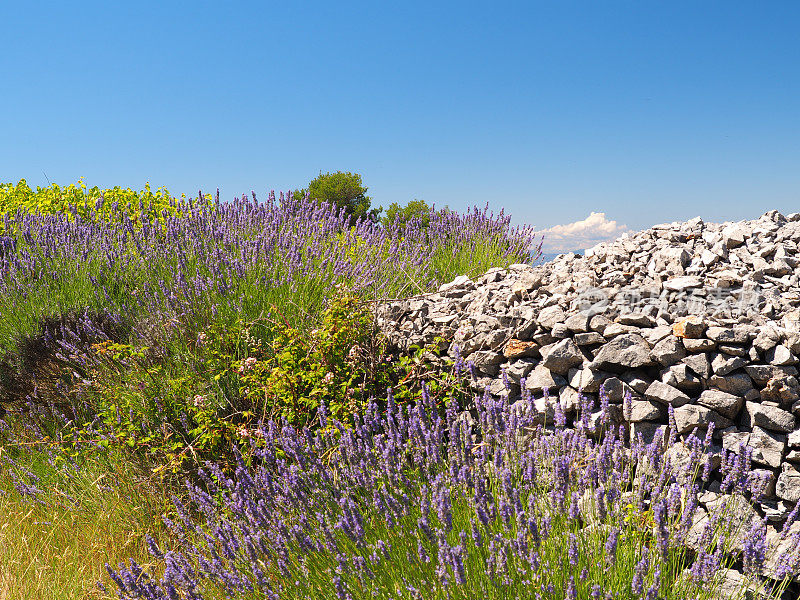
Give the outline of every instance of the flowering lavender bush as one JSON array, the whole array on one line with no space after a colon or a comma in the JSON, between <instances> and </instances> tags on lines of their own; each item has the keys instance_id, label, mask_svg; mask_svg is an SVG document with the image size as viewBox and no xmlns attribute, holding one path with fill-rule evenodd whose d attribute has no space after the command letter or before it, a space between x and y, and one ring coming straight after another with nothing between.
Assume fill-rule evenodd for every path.
<instances>
[{"instance_id":1,"label":"flowering lavender bush","mask_svg":"<svg viewBox=\"0 0 800 600\"><path fill-rule=\"evenodd\" d=\"M161 566L158 576L135 563L107 569L122 598L162 599L227 597L308 598L551 598L713 598L724 582L725 567L743 555L750 585L779 594L787 584L760 578L765 558L763 522L742 533L727 504L698 526L698 499L711 469L710 439L690 436L681 447L688 449L688 462L678 465L670 461L675 439L635 440L627 449L618 430L609 427L605 409L598 430L563 427L563 423L541 425L535 405L551 400L526 397L513 404L487 395L475 399L478 425L473 432L452 401L442 416L425 392L415 406L397 407L390 394L383 414L374 403L352 428L328 419L323 406L316 433L268 422L254 445L252 466L241 460L232 475L210 462L201 474L203 486L189 485L190 503L175 501L179 519L166 522L181 544L169 551L152 542L149 550ZM746 453L725 455L720 467L730 506L762 491L763 481L749 472ZM796 557L785 551L778 564L796 564Z\"/></svg>"},{"instance_id":2,"label":"flowering lavender bush","mask_svg":"<svg viewBox=\"0 0 800 600\"><path fill-rule=\"evenodd\" d=\"M178 217L165 212L157 220L144 213L137 224L125 210L117 208L112 220L61 214L43 216L19 211L6 223L15 241L0 257L0 339L7 345L35 332L42 317L88 308L125 316L141 328L174 319L199 331L209 323L254 320L278 309L296 323L316 314L336 284L342 284L363 297L388 296L424 290L464 272L476 274L489 267L525 260L534 237L531 228L511 228L507 217L476 210L466 215L449 214L432 224L424 234L408 231L404 237L392 237L376 223L364 220L350 227L348 216L328 205L271 194L266 204L247 197L212 207L177 202Z\"/></svg>"},{"instance_id":3,"label":"flowering lavender bush","mask_svg":"<svg viewBox=\"0 0 800 600\"><path fill-rule=\"evenodd\" d=\"M348 216L330 206L285 194L257 203L254 194L227 204L173 200L160 214L134 206L99 200L85 209L45 215L21 209L7 216L0 263L0 353L0 402L24 405L30 401L71 409L73 422L101 417L114 434L111 439L168 456L168 462L198 459L204 452L229 447L249 421L286 411L276 400L288 395L269 391L258 398L261 388L244 385L239 369L250 358L273 369L281 351L273 343L281 331L295 331L297 340L319 326L325 307L346 288L360 301L432 289L447 278L525 259L534 237L530 228L512 228L508 218L476 209L465 215L450 214L422 233L410 227L399 237L370 221L351 222ZM264 379L287 385L310 374L298 361L282 378L264 372ZM357 373L353 381L335 380L349 390L366 378ZM308 390L291 390L295 401L306 402ZM84 193L76 187L67 198ZM320 387L315 374L311 392ZM354 310L353 321L363 321ZM17 189L15 198L26 196ZM371 335L366 329L356 336Z\"/></svg>"}]
</instances>

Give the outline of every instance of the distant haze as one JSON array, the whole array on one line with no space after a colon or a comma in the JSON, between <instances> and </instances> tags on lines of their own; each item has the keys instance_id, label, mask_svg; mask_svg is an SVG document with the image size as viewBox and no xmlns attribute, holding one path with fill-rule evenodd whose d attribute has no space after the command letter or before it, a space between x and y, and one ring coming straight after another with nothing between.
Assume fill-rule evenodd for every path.
<instances>
[{"instance_id":1,"label":"distant haze","mask_svg":"<svg viewBox=\"0 0 800 600\"><path fill-rule=\"evenodd\" d=\"M558 255L563 254L563 252L551 253L545 253L543 252L540 258L536 263L543 263L548 262L556 258ZM578 249L570 251L570 252L581 255L584 255L585 249L576 250Z\"/></svg>"}]
</instances>

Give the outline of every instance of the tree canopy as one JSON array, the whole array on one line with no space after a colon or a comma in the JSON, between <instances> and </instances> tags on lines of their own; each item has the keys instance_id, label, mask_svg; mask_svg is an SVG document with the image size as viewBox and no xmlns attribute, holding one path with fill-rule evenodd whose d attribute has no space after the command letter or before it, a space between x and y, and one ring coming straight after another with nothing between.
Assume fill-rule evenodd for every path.
<instances>
[{"instance_id":1,"label":"tree canopy","mask_svg":"<svg viewBox=\"0 0 800 600\"><path fill-rule=\"evenodd\" d=\"M311 199L332 204L339 208L344 208L345 212L353 218L366 218L377 221L381 208L371 209L371 198L366 194L368 189L363 183L361 175L356 173L338 171L333 173L321 173L311 181L306 189L300 190L294 195L302 197L308 194Z\"/></svg>"},{"instance_id":2,"label":"tree canopy","mask_svg":"<svg viewBox=\"0 0 800 600\"><path fill-rule=\"evenodd\" d=\"M394 202L389 206L381 220L384 227L391 227L399 229L410 223L412 220L416 219L421 227L428 227L432 213L432 207L428 205L425 200L414 199L404 206Z\"/></svg>"}]
</instances>

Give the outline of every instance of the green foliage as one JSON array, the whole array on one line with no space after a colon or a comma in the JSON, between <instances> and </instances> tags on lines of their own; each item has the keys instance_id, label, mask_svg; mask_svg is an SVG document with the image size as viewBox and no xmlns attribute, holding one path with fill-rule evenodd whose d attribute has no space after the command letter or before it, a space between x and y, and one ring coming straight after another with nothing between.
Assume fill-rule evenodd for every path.
<instances>
[{"instance_id":1,"label":"green foliage","mask_svg":"<svg viewBox=\"0 0 800 600\"><path fill-rule=\"evenodd\" d=\"M110 444L127 448L154 466L154 472L167 474L185 470L213 457L227 457L234 447L244 444L252 431L254 414L236 408L226 401L224 379L237 341L234 336L219 338L219 343L210 348L199 348L201 357L176 354L155 362L147 358L148 349L123 344L105 343L96 345L95 368L92 373L92 399L97 418L109 433L106 438ZM95 433L91 430L84 430L85 435L90 437ZM181 361L189 362L182 369Z\"/></svg>"},{"instance_id":2,"label":"green foliage","mask_svg":"<svg viewBox=\"0 0 800 600\"><path fill-rule=\"evenodd\" d=\"M403 206L393 202L386 211L381 220L382 225L387 228L393 228L397 230L401 230L415 220L421 228L428 228L434 208L425 201L416 199ZM441 212L448 210L446 206Z\"/></svg>"},{"instance_id":3,"label":"green foliage","mask_svg":"<svg viewBox=\"0 0 800 600\"><path fill-rule=\"evenodd\" d=\"M267 418L285 418L290 424L298 426L310 424L322 402L326 404L331 416L348 423L353 414L360 412L369 398L380 395L391 382L383 344L376 340L370 311L354 296L346 294L334 299L323 313L320 326L307 334L285 323L276 323L272 346L266 353L260 345L252 348L248 357L233 364L240 377L239 392L248 405L264 407L258 413Z\"/></svg>"},{"instance_id":4,"label":"green foliage","mask_svg":"<svg viewBox=\"0 0 800 600\"><path fill-rule=\"evenodd\" d=\"M356 173L338 171L334 173L321 173L310 182L307 189L295 192L295 197L303 198L307 193L312 200L333 204L340 209L344 208L345 212L353 218L368 218L376 221L381 209L371 209L371 198L366 195L368 188L363 185L361 175Z\"/></svg>"},{"instance_id":5,"label":"green foliage","mask_svg":"<svg viewBox=\"0 0 800 600\"><path fill-rule=\"evenodd\" d=\"M84 219L98 218L111 221L120 219L125 212L134 224L139 225L144 217L154 220L162 218L163 211L173 215L180 214L189 207L183 194L179 200L173 198L164 186L152 192L149 182L141 192L118 186L103 190L96 186L89 188L82 180L64 187L54 184L47 188L37 187L35 191L28 185L24 178L17 183L0 183L0 215L8 215L10 219L18 211L33 214L65 214L73 216L77 215ZM210 195L206 195L202 201L209 206L213 203ZM0 233L5 226L0 219Z\"/></svg>"},{"instance_id":6,"label":"green foliage","mask_svg":"<svg viewBox=\"0 0 800 600\"><path fill-rule=\"evenodd\" d=\"M225 461L235 447L246 455L260 434L259 425L269 419L284 420L293 427L316 426L319 407L324 403L328 414L348 425L365 407L370 398L384 399L389 387L398 403L413 402L423 388L442 410L452 397L464 403L470 391L438 355L448 346L441 338L424 347L414 347L399 356L388 355L384 339L377 334L369 307L348 293L337 296L323 312L317 327L306 333L285 321L254 323L217 324L198 334L185 346L174 345L166 356L154 360L151 349L111 341L94 344L81 396L94 411L76 417L71 431L59 430L61 439L79 449L105 431L100 445L124 448L152 464L156 472L171 473L193 469L205 460ZM46 419L39 424L40 430L59 431L58 424ZM65 406L72 399L65 396L60 403Z\"/></svg>"}]
</instances>

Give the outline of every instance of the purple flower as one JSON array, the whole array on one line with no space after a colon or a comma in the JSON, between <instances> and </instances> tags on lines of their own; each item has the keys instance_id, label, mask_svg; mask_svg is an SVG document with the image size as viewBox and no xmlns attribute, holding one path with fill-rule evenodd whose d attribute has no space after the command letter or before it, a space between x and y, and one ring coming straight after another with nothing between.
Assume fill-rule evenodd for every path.
<instances>
[{"instance_id":1,"label":"purple flower","mask_svg":"<svg viewBox=\"0 0 800 600\"><path fill-rule=\"evenodd\" d=\"M631 585L631 589L634 594L641 596L643 590L644 580L649 569L649 554L648 547L644 545L642 552L642 558L636 563Z\"/></svg>"},{"instance_id":2,"label":"purple flower","mask_svg":"<svg viewBox=\"0 0 800 600\"><path fill-rule=\"evenodd\" d=\"M574 577L570 575L570 578L566 588L565 595L565 600L577 600L577 590L575 584Z\"/></svg>"},{"instance_id":3,"label":"purple flower","mask_svg":"<svg viewBox=\"0 0 800 600\"><path fill-rule=\"evenodd\" d=\"M568 555L569 563L573 566L577 566L579 557L579 552L577 542L577 537L572 533L569 534L568 549Z\"/></svg>"},{"instance_id":4,"label":"purple flower","mask_svg":"<svg viewBox=\"0 0 800 600\"><path fill-rule=\"evenodd\" d=\"M606 559L612 566L616 560L616 554L619 536L619 529L616 527L612 527L606 540L605 547Z\"/></svg>"},{"instance_id":5,"label":"purple flower","mask_svg":"<svg viewBox=\"0 0 800 600\"><path fill-rule=\"evenodd\" d=\"M766 555L766 527L767 523L766 518L764 520L753 524L743 541L743 563L745 575L760 574Z\"/></svg>"}]
</instances>

